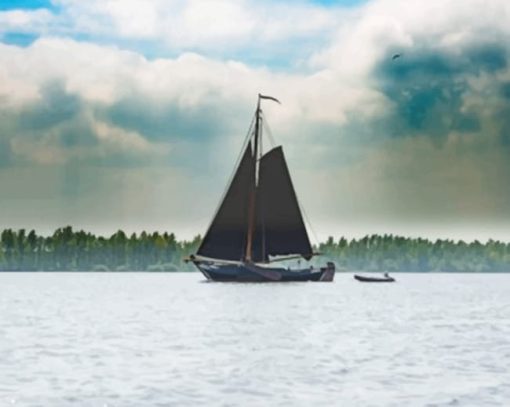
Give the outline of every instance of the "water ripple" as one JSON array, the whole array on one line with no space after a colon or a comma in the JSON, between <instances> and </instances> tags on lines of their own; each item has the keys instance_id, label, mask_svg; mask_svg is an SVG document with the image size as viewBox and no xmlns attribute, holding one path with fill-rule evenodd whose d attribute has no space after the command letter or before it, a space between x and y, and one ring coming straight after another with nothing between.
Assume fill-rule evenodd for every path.
<instances>
[{"instance_id":1,"label":"water ripple","mask_svg":"<svg viewBox=\"0 0 510 407\"><path fill-rule=\"evenodd\" d=\"M202 284L200 274L127 274L3 273L0 279L0 406L170 406L268 406L352 405L371 406L425 406L506 405L510 397L510 275L419 275L399 274L399 284L387 286L359 284L349 275L340 274L335 284Z\"/></svg>"}]
</instances>

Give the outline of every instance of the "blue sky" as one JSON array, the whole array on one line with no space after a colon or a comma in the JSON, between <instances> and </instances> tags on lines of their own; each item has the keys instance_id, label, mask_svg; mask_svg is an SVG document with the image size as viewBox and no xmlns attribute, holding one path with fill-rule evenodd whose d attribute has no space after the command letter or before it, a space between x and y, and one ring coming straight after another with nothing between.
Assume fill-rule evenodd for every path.
<instances>
[{"instance_id":1,"label":"blue sky","mask_svg":"<svg viewBox=\"0 0 510 407\"><path fill-rule=\"evenodd\" d=\"M0 10L23 9L51 8L53 7L51 1L45 0L6 0L0 4Z\"/></svg>"},{"instance_id":2,"label":"blue sky","mask_svg":"<svg viewBox=\"0 0 510 407\"><path fill-rule=\"evenodd\" d=\"M284 145L297 190L320 239L333 235L359 236L369 233L389 233L433 237L509 239L510 188L506 179L510 172L510 106L509 30L506 19L510 6L505 0L494 0L488 8L482 0L455 0L285 1L222 0L200 1L157 0L109 1L92 0L18 1L3 2L0 8L0 189L0 224L6 227L35 227L43 233L67 224L107 234L121 227L127 231L168 230L186 238L205 231L241 146L259 92L271 93L283 101L282 106L264 106L273 135ZM404 55L395 61L390 58L396 51Z\"/></svg>"}]
</instances>

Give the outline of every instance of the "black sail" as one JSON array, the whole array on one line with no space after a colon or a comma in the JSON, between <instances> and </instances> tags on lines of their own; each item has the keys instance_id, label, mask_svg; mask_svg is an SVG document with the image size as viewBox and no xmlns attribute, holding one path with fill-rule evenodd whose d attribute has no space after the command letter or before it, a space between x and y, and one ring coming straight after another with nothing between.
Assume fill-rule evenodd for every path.
<instances>
[{"instance_id":1,"label":"black sail","mask_svg":"<svg viewBox=\"0 0 510 407\"><path fill-rule=\"evenodd\" d=\"M255 168L251 145L249 144L241 160L236 172L212 223L207 232L198 251L199 255L218 259L231 260L242 260L244 256L246 245L248 222L248 215L249 195L255 183Z\"/></svg>"},{"instance_id":2,"label":"black sail","mask_svg":"<svg viewBox=\"0 0 510 407\"><path fill-rule=\"evenodd\" d=\"M299 254L308 260L312 255L312 249L293 186L281 146L277 147L267 153L261 158L259 168L259 177L257 191L257 218L253 254L253 260L257 262L267 261L269 256Z\"/></svg>"}]
</instances>

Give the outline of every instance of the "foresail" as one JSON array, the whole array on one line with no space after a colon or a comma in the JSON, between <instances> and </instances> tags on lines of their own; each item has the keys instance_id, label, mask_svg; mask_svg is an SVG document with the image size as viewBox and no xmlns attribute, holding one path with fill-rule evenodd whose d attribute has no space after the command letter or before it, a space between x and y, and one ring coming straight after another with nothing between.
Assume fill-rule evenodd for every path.
<instances>
[{"instance_id":1,"label":"foresail","mask_svg":"<svg viewBox=\"0 0 510 407\"><path fill-rule=\"evenodd\" d=\"M312 257L312 249L287 166L281 147L277 147L267 153L261 158L259 168L259 178L257 190L257 219L252 259L257 262L267 261L269 256L298 254L308 259Z\"/></svg>"},{"instance_id":2,"label":"foresail","mask_svg":"<svg viewBox=\"0 0 510 407\"><path fill-rule=\"evenodd\" d=\"M210 227L206 234L198 251L199 255L218 259L231 260L239 260L243 259L246 247L246 243L248 223L248 214L249 194L255 182L255 168L251 145L249 144L243 156L226 194Z\"/></svg>"}]
</instances>

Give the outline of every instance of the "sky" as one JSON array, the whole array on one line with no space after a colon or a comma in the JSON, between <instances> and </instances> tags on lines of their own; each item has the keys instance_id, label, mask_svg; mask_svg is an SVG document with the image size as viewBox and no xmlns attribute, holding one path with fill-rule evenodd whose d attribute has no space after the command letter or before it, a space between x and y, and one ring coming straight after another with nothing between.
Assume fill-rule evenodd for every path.
<instances>
[{"instance_id":1,"label":"sky","mask_svg":"<svg viewBox=\"0 0 510 407\"><path fill-rule=\"evenodd\" d=\"M388 233L416 237L510 241L510 2L506 0L346 0L342 1L282 0L0 0L0 228L33 228L45 234L65 225L107 235L121 229L130 232L145 230L172 231L180 238L189 238L205 232L231 173L252 118L258 92L278 97L283 105L264 103L263 110L270 131L277 143L283 145L296 190L309 222L312 240Z\"/></svg>"}]
</instances>

